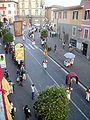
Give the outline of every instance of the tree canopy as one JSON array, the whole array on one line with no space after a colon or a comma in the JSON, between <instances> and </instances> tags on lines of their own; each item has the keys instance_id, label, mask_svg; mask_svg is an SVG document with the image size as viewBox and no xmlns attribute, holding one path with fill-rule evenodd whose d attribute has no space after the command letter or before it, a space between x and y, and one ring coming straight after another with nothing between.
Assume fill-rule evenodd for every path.
<instances>
[{"instance_id":1,"label":"tree canopy","mask_svg":"<svg viewBox=\"0 0 90 120\"><path fill-rule=\"evenodd\" d=\"M42 119L43 120L66 120L68 115L68 109L69 111L68 104L68 100L66 96L66 92L64 87L63 86L59 87L54 86L49 88L45 91L43 91L39 94L38 99L35 103L35 106L34 106L38 113L41 115Z\"/></svg>"},{"instance_id":2,"label":"tree canopy","mask_svg":"<svg viewBox=\"0 0 90 120\"><path fill-rule=\"evenodd\" d=\"M42 38L46 38L48 35L48 30L46 29L42 29L41 32L41 36Z\"/></svg>"},{"instance_id":3,"label":"tree canopy","mask_svg":"<svg viewBox=\"0 0 90 120\"><path fill-rule=\"evenodd\" d=\"M13 35L9 32L8 32L4 34L3 39L3 43L8 43L13 42Z\"/></svg>"},{"instance_id":4,"label":"tree canopy","mask_svg":"<svg viewBox=\"0 0 90 120\"><path fill-rule=\"evenodd\" d=\"M3 24L0 20L0 30L3 26Z\"/></svg>"}]
</instances>

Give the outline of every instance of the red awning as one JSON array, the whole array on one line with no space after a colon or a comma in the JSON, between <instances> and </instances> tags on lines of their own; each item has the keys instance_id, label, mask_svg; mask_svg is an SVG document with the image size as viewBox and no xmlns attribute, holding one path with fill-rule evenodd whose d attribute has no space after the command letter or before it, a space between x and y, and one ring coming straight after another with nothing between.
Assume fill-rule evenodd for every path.
<instances>
[{"instance_id":1,"label":"red awning","mask_svg":"<svg viewBox=\"0 0 90 120\"><path fill-rule=\"evenodd\" d=\"M5 7L0 7L0 10L5 10L7 8Z\"/></svg>"},{"instance_id":2,"label":"red awning","mask_svg":"<svg viewBox=\"0 0 90 120\"><path fill-rule=\"evenodd\" d=\"M1 84L3 76L2 69L0 66L0 84Z\"/></svg>"},{"instance_id":3,"label":"red awning","mask_svg":"<svg viewBox=\"0 0 90 120\"><path fill-rule=\"evenodd\" d=\"M69 81L72 77L76 78L76 82L78 85L78 77L76 73L74 72L70 72L66 77L66 84L68 84L68 79Z\"/></svg>"}]
</instances>

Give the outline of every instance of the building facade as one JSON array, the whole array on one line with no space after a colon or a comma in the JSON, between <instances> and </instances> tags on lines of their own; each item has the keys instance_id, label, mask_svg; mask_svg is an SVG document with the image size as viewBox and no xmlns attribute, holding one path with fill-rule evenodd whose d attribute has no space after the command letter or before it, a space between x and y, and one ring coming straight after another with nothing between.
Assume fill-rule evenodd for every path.
<instances>
[{"instance_id":1,"label":"building facade","mask_svg":"<svg viewBox=\"0 0 90 120\"><path fill-rule=\"evenodd\" d=\"M3 20L5 17L11 24L13 22L18 14L18 3L14 1L0 1L0 21L4 21Z\"/></svg>"},{"instance_id":2,"label":"building facade","mask_svg":"<svg viewBox=\"0 0 90 120\"><path fill-rule=\"evenodd\" d=\"M38 24L43 23L43 22L45 18L45 0L18 0L19 6L19 16L24 19L24 18L28 16L30 19L33 25L34 24Z\"/></svg>"},{"instance_id":3,"label":"building facade","mask_svg":"<svg viewBox=\"0 0 90 120\"><path fill-rule=\"evenodd\" d=\"M47 18L49 25L50 23L54 31L56 30L56 24L54 24L54 10L59 8L63 8L63 6L57 5L51 5L53 6L46 7L45 10L45 17Z\"/></svg>"},{"instance_id":4,"label":"building facade","mask_svg":"<svg viewBox=\"0 0 90 120\"><path fill-rule=\"evenodd\" d=\"M76 6L60 8L56 10L54 10L54 23L56 28L55 29L58 35L59 39L63 40L62 41L67 43L67 44L71 43L75 48L80 50L81 52L82 50L82 54L86 56L89 61L90 59L90 0L82 0L80 5Z\"/></svg>"}]
</instances>

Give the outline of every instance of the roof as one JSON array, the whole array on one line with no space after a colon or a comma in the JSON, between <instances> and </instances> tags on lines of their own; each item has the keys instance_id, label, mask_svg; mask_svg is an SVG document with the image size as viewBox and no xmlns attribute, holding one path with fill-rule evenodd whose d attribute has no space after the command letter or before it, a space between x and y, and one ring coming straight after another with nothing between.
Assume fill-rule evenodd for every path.
<instances>
[{"instance_id":1,"label":"roof","mask_svg":"<svg viewBox=\"0 0 90 120\"><path fill-rule=\"evenodd\" d=\"M11 2L18 4L18 2L14 1L9 1L11 0L7 1L0 1L0 3L3 3L8 2L6 3Z\"/></svg>"},{"instance_id":2,"label":"roof","mask_svg":"<svg viewBox=\"0 0 90 120\"><path fill-rule=\"evenodd\" d=\"M53 10L56 12L58 11L69 10L73 10L82 9L83 7L79 5L75 6L71 6L67 7L62 7L58 9Z\"/></svg>"},{"instance_id":3,"label":"roof","mask_svg":"<svg viewBox=\"0 0 90 120\"><path fill-rule=\"evenodd\" d=\"M64 6L56 5L52 5L45 8L48 8L46 9L51 8L59 8L60 6L60 8Z\"/></svg>"}]
</instances>

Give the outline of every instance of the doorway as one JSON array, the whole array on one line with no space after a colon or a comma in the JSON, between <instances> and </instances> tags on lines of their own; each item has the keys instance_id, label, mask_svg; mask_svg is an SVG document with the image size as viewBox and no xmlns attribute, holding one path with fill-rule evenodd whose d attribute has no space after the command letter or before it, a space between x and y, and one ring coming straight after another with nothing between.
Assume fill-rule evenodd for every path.
<instances>
[{"instance_id":1,"label":"doorway","mask_svg":"<svg viewBox=\"0 0 90 120\"><path fill-rule=\"evenodd\" d=\"M82 51L83 55L87 56L87 54L88 44L84 43L82 43L83 45L83 50Z\"/></svg>"}]
</instances>

